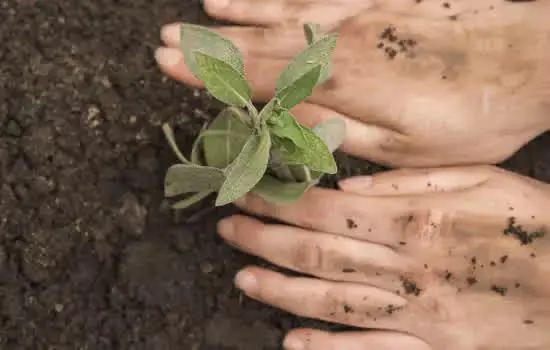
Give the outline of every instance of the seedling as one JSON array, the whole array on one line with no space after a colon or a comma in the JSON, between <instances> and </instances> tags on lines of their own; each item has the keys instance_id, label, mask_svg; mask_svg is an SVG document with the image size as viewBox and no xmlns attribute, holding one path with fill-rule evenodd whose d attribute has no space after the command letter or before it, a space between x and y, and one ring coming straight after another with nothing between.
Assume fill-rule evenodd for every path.
<instances>
[{"instance_id":1,"label":"seedling","mask_svg":"<svg viewBox=\"0 0 550 350\"><path fill-rule=\"evenodd\" d=\"M252 102L252 89L246 79L242 54L230 40L202 26L183 24L181 28L181 44L185 62L194 76L203 82L206 88L214 97L228 105L209 125L201 131L194 143L189 159L181 152L176 143L172 129L166 123L163 127L164 134L181 164L172 165L168 170L165 179L165 196L170 198L185 195L186 198L175 202L171 207L181 210L217 191L216 206L229 204L250 192L263 197L266 201L279 204L289 203L299 199L309 188L316 185L324 174L336 174L337 166L332 153L341 145L345 136L345 123L340 119L328 119L311 129L298 123L289 110L310 96L314 88L328 79L331 71L330 57L336 45L337 33L319 37L319 26L310 24L303 26L308 46L289 63L278 79L274 97L259 112Z\"/></svg>"}]
</instances>

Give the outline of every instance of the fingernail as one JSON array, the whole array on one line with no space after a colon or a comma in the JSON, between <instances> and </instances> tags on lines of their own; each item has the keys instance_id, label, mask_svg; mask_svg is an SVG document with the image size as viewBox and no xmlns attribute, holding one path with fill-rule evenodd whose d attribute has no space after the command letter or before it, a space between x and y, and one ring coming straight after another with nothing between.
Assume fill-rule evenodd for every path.
<instances>
[{"instance_id":1,"label":"fingernail","mask_svg":"<svg viewBox=\"0 0 550 350\"><path fill-rule=\"evenodd\" d=\"M301 339L293 337L288 337L284 340L283 347L287 350L304 350L305 348L305 344Z\"/></svg>"},{"instance_id":2,"label":"fingernail","mask_svg":"<svg viewBox=\"0 0 550 350\"><path fill-rule=\"evenodd\" d=\"M355 176L357 177L353 177L339 181L338 183L340 188L345 190L349 190L358 191L370 188L372 186L373 180L372 176Z\"/></svg>"},{"instance_id":3,"label":"fingernail","mask_svg":"<svg viewBox=\"0 0 550 350\"><path fill-rule=\"evenodd\" d=\"M170 24L163 26L161 30L161 39L165 42L176 43L180 41L180 32L181 26L178 24Z\"/></svg>"},{"instance_id":4,"label":"fingernail","mask_svg":"<svg viewBox=\"0 0 550 350\"><path fill-rule=\"evenodd\" d=\"M248 294L255 294L258 289L258 285L256 277L251 273L248 271L243 270L238 273L235 278L235 285L240 289L244 291Z\"/></svg>"},{"instance_id":5,"label":"fingernail","mask_svg":"<svg viewBox=\"0 0 550 350\"><path fill-rule=\"evenodd\" d=\"M217 11L222 10L226 8L230 5L230 0L203 0L203 6L208 7L209 10Z\"/></svg>"},{"instance_id":6,"label":"fingernail","mask_svg":"<svg viewBox=\"0 0 550 350\"><path fill-rule=\"evenodd\" d=\"M182 57L181 53L176 49L161 47L156 50L155 54L155 58L158 63L165 66L169 67L174 66L179 63Z\"/></svg>"},{"instance_id":7,"label":"fingernail","mask_svg":"<svg viewBox=\"0 0 550 350\"><path fill-rule=\"evenodd\" d=\"M221 236L225 239L229 241L233 239L234 233L234 226L232 218L228 217L230 218L225 218L218 222L218 231Z\"/></svg>"}]
</instances>

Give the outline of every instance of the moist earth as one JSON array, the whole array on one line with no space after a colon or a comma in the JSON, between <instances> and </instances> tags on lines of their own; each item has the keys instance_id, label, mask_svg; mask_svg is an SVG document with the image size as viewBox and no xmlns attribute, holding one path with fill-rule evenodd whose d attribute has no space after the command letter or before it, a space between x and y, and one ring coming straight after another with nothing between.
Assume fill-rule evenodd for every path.
<instances>
[{"instance_id":1,"label":"moist earth","mask_svg":"<svg viewBox=\"0 0 550 350\"><path fill-rule=\"evenodd\" d=\"M297 318L245 298L231 285L235 272L245 265L263 263L228 247L216 236L215 227L217 219L237 211L232 206L214 210L208 201L175 216L163 205L162 179L166 168L175 161L158 127L165 121L175 126L182 147L188 147L204 123L220 111L220 105L205 94L163 77L153 61L153 51L159 44L159 29L162 24L178 20L204 24L208 22L198 1L168 0L118 0L74 1L2 0L0 4L0 198L0 349L192 349L278 349L285 331L298 326L330 327L326 324ZM550 183L550 135L544 135L527 146L503 166ZM339 154L340 174L325 181L330 187L338 177L380 171L381 167Z\"/></svg>"}]
</instances>

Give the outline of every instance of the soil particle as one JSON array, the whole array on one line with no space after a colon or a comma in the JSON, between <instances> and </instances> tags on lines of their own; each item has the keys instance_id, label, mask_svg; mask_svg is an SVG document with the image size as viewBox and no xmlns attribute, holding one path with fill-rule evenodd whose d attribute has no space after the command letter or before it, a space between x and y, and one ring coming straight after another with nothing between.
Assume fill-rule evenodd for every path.
<instances>
[{"instance_id":1,"label":"soil particle","mask_svg":"<svg viewBox=\"0 0 550 350\"><path fill-rule=\"evenodd\" d=\"M356 270L352 268L346 268L342 269L342 272L345 273L352 273L356 272Z\"/></svg>"},{"instance_id":2,"label":"soil particle","mask_svg":"<svg viewBox=\"0 0 550 350\"><path fill-rule=\"evenodd\" d=\"M506 296L508 289L504 287L495 285L493 285L492 287L491 285L491 290L496 293L501 295L502 296Z\"/></svg>"},{"instance_id":3,"label":"soil particle","mask_svg":"<svg viewBox=\"0 0 550 350\"><path fill-rule=\"evenodd\" d=\"M350 313L354 312L353 308L347 304L344 304L344 312L346 313Z\"/></svg>"},{"instance_id":4,"label":"soil particle","mask_svg":"<svg viewBox=\"0 0 550 350\"><path fill-rule=\"evenodd\" d=\"M508 260L508 256L506 255L505 255L501 257L500 260L501 264L505 264Z\"/></svg>"},{"instance_id":5,"label":"soil particle","mask_svg":"<svg viewBox=\"0 0 550 350\"><path fill-rule=\"evenodd\" d=\"M546 234L545 229L541 229L537 231L529 232L524 229L522 225L516 223L516 218L511 216L508 220L508 225L504 232L505 235L514 237L520 241L521 245L525 245L532 244L536 240L545 236Z\"/></svg>"},{"instance_id":6,"label":"soil particle","mask_svg":"<svg viewBox=\"0 0 550 350\"><path fill-rule=\"evenodd\" d=\"M347 220L346 218L346 224L348 229L354 229L358 228L358 226L355 222L354 220L348 218Z\"/></svg>"},{"instance_id":7,"label":"soil particle","mask_svg":"<svg viewBox=\"0 0 550 350\"><path fill-rule=\"evenodd\" d=\"M467 280L468 285L471 286L477 284L478 282L477 278L473 277L468 277Z\"/></svg>"},{"instance_id":8,"label":"soil particle","mask_svg":"<svg viewBox=\"0 0 550 350\"><path fill-rule=\"evenodd\" d=\"M417 287L416 283L414 281L404 278L403 277L402 283L406 294L414 294L415 296L419 296L421 293L421 289Z\"/></svg>"},{"instance_id":9,"label":"soil particle","mask_svg":"<svg viewBox=\"0 0 550 350\"><path fill-rule=\"evenodd\" d=\"M524 324L531 325L535 323L533 320L524 320Z\"/></svg>"}]
</instances>

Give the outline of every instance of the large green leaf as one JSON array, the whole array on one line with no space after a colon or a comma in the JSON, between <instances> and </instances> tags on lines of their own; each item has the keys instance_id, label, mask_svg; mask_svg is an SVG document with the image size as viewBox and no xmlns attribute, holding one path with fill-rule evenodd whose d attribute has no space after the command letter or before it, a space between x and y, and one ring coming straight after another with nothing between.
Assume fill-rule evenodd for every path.
<instances>
[{"instance_id":1,"label":"large green leaf","mask_svg":"<svg viewBox=\"0 0 550 350\"><path fill-rule=\"evenodd\" d=\"M253 188L251 192L262 197L265 201L276 204L288 204L300 199L310 186L310 184L306 182L283 182L269 175L264 175L264 176L257 185Z\"/></svg>"},{"instance_id":2,"label":"large green leaf","mask_svg":"<svg viewBox=\"0 0 550 350\"><path fill-rule=\"evenodd\" d=\"M276 89L276 94L278 95L294 83L298 79L313 68L319 65L324 69L330 62L331 55L336 46L337 34L331 34L318 40L299 53L289 64L281 74L277 82ZM318 85L321 81L321 78L318 82Z\"/></svg>"},{"instance_id":3,"label":"large green leaf","mask_svg":"<svg viewBox=\"0 0 550 350\"><path fill-rule=\"evenodd\" d=\"M317 65L305 73L291 84L277 94L277 98L279 99L281 107L289 109L297 105L309 97L312 93L319 79L321 71L322 65Z\"/></svg>"},{"instance_id":4,"label":"large green leaf","mask_svg":"<svg viewBox=\"0 0 550 350\"><path fill-rule=\"evenodd\" d=\"M305 138L302 127L296 120L292 114L287 111L283 110L275 114L268 122L269 129L271 133L275 135L283 141L280 142L287 143L290 141L296 146L300 148L307 147L306 139Z\"/></svg>"},{"instance_id":5,"label":"large green leaf","mask_svg":"<svg viewBox=\"0 0 550 350\"><path fill-rule=\"evenodd\" d=\"M164 182L165 197L171 197L191 192L211 191L215 191L219 190L225 180L225 176L223 171L217 168L211 167L206 167L198 165L182 164L177 164L170 167L166 174Z\"/></svg>"},{"instance_id":6,"label":"large green leaf","mask_svg":"<svg viewBox=\"0 0 550 350\"><path fill-rule=\"evenodd\" d=\"M333 152L341 146L345 140L346 136L346 124L344 120L339 118L332 118L323 121L312 128L312 130L318 137L322 139L327 146L330 152Z\"/></svg>"},{"instance_id":7,"label":"large green leaf","mask_svg":"<svg viewBox=\"0 0 550 350\"><path fill-rule=\"evenodd\" d=\"M312 171L334 174L337 172L337 166L332 154L325 143L312 131L306 127L302 127L302 131L306 140L307 146L303 148L292 147L286 143L287 147L278 149L280 160L283 164L291 164L295 165L302 164L307 166Z\"/></svg>"},{"instance_id":8,"label":"large green leaf","mask_svg":"<svg viewBox=\"0 0 550 350\"><path fill-rule=\"evenodd\" d=\"M252 96L252 89L243 75L228 64L219 59L199 51L193 52L201 74L201 79L210 93L219 100L227 104L238 107L243 107L250 104Z\"/></svg>"},{"instance_id":9,"label":"large green leaf","mask_svg":"<svg viewBox=\"0 0 550 350\"><path fill-rule=\"evenodd\" d=\"M202 143L204 156L206 165L222 169L232 163L242 150L248 138L254 132L251 128L242 122L238 115L239 111L233 108L225 108L209 126L208 131L224 131L229 132L224 134L204 136Z\"/></svg>"},{"instance_id":10,"label":"large green leaf","mask_svg":"<svg viewBox=\"0 0 550 350\"><path fill-rule=\"evenodd\" d=\"M221 206L232 202L240 198L250 191L262 178L267 168L271 144L271 139L267 128L262 128L260 135L252 134L244 146L240 154L225 170L226 179L219 191L216 201L216 206Z\"/></svg>"},{"instance_id":11,"label":"large green leaf","mask_svg":"<svg viewBox=\"0 0 550 350\"><path fill-rule=\"evenodd\" d=\"M200 80L203 80L193 52L198 51L221 60L233 68L237 72L244 76L244 62L242 54L235 45L230 40L203 26L188 24L182 24L180 32L181 38L181 47L185 62L187 66L195 77Z\"/></svg>"}]
</instances>

